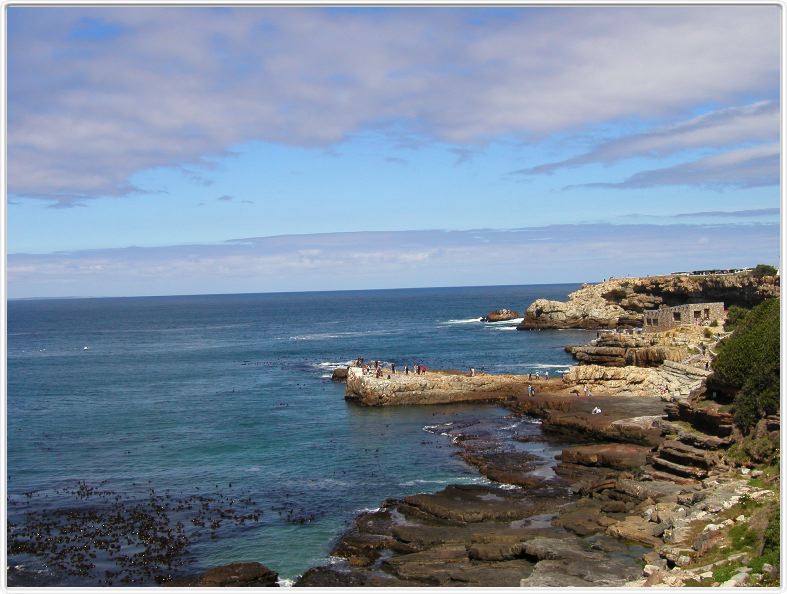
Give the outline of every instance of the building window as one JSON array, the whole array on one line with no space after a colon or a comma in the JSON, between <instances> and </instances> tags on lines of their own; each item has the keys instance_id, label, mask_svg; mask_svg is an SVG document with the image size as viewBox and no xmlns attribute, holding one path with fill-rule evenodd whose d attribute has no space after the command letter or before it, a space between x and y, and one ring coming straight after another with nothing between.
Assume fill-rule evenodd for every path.
<instances>
[{"instance_id":1,"label":"building window","mask_svg":"<svg viewBox=\"0 0 787 594\"><path fill-rule=\"evenodd\" d=\"M698 310L697 310L693 312L693 315L695 320L699 320L701 317L701 312Z\"/></svg>"},{"instance_id":2,"label":"building window","mask_svg":"<svg viewBox=\"0 0 787 594\"><path fill-rule=\"evenodd\" d=\"M681 320L681 313L679 312L673 312L673 321L678 322L682 321Z\"/></svg>"}]
</instances>

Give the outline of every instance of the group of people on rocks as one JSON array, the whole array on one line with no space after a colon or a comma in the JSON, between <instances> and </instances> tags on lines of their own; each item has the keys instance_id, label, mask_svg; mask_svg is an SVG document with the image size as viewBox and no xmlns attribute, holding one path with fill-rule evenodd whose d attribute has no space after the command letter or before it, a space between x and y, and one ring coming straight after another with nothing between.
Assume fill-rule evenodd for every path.
<instances>
[{"instance_id":1,"label":"group of people on rocks","mask_svg":"<svg viewBox=\"0 0 787 594\"><path fill-rule=\"evenodd\" d=\"M370 363L365 363L364 357L358 357L355 362L355 366L361 368L364 375L373 375L378 378L382 378L385 373L385 364L378 360L373 360L373 365ZM405 375L409 375L411 372L420 375L427 373L427 366L423 364L413 364L412 367L405 365L403 371ZM386 375L390 380L390 376L396 374L397 368L396 363L390 363L390 373Z\"/></svg>"},{"instance_id":2,"label":"group of people on rocks","mask_svg":"<svg viewBox=\"0 0 787 594\"><path fill-rule=\"evenodd\" d=\"M528 380L532 382L534 375L536 380L540 380L541 378L540 373L538 372L531 373L533 372L529 373L528 374ZM547 380L549 379L549 372L545 370L544 375L544 379Z\"/></svg>"}]
</instances>

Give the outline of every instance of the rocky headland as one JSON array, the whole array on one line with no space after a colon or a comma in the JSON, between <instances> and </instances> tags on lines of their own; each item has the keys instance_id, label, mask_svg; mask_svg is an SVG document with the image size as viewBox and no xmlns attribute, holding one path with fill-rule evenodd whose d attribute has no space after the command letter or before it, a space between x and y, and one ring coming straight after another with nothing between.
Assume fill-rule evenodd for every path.
<instances>
[{"instance_id":1,"label":"rocky headland","mask_svg":"<svg viewBox=\"0 0 787 594\"><path fill-rule=\"evenodd\" d=\"M567 302L538 299L528 306L517 329L524 330L555 328L559 329L572 328L597 329L623 327L637 327L642 325L643 310L691 303L714 302L724 302L727 307L732 305L751 307L769 298L778 297L780 289L778 277L756 277L744 274L702 276L677 275L611 279L600 283L583 285L579 290L570 294Z\"/></svg>"}]
</instances>

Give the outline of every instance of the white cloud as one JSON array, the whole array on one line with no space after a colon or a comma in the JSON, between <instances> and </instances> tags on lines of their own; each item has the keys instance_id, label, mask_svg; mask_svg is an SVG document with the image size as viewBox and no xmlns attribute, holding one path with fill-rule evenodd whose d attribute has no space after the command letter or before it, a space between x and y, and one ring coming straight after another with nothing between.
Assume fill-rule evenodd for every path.
<instances>
[{"instance_id":1,"label":"white cloud","mask_svg":"<svg viewBox=\"0 0 787 594\"><path fill-rule=\"evenodd\" d=\"M273 291L510 284L595 280L611 275L662 273L674 269L742 266L779 260L779 224L745 225L569 225L505 230L369 232L285 236L243 239L218 245L188 245L153 248L108 249L46 254L9 254L8 259L9 296L120 295ZM697 237L708 237L709 243L698 245Z\"/></svg>"},{"instance_id":2,"label":"white cloud","mask_svg":"<svg viewBox=\"0 0 787 594\"><path fill-rule=\"evenodd\" d=\"M779 6L664 7L507 9L496 18L474 19L482 13L472 9L370 9L366 11L281 8L9 8L9 189L11 193L66 201L135 191L129 177L145 168L191 164L244 142L257 139L311 146L333 143L362 128L403 124L423 136L456 144L483 142L501 134L531 138L627 118L672 118L708 101L734 105L741 97L762 96L779 88ZM85 17L102 20L102 27L86 24Z\"/></svg>"},{"instance_id":3,"label":"white cloud","mask_svg":"<svg viewBox=\"0 0 787 594\"><path fill-rule=\"evenodd\" d=\"M623 189L676 185L698 186L717 189L758 187L779 184L780 160L780 146L776 143L732 150L668 167L638 172L621 182L615 183L597 183L585 184L579 187L599 187Z\"/></svg>"},{"instance_id":4,"label":"white cloud","mask_svg":"<svg viewBox=\"0 0 787 594\"><path fill-rule=\"evenodd\" d=\"M763 101L752 104L717 110L680 122L643 133L626 136L602 143L587 152L563 161L543 164L515 172L525 174L550 173L558 169L594 163L608 164L626 159L644 156L651 157L661 157L689 149L730 147L736 144L779 140L779 105L772 101Z\"/></svg>"}]
</instances>

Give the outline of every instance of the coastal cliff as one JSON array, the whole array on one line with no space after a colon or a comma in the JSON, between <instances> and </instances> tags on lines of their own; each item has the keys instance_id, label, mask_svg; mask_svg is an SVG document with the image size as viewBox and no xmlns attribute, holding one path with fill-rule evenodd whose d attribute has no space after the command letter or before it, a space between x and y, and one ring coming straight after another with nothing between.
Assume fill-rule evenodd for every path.
<instances>
[{"instance_id":1,"label":"coastal cliff","mask_svg":"<svg viewBox=\"0 0 787 594\"><path fill-rule=\"evenodd\" d=\"M593 329L614 328L620 326L642 326L643 310L657 308L662 305L669 306L707 302L723 302L728 308L731 304L751 308L766 299L779 296L779 277L756 277L744 274L699 276L677 275L613 279L595 284L586 284L571 294L567 302L537 299L526 309L523 321L516 327L521 330L556 328L578 328Z\"/></svg>"}]
</instances>

